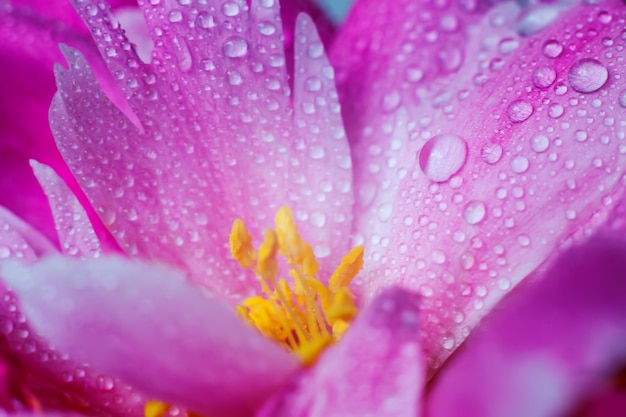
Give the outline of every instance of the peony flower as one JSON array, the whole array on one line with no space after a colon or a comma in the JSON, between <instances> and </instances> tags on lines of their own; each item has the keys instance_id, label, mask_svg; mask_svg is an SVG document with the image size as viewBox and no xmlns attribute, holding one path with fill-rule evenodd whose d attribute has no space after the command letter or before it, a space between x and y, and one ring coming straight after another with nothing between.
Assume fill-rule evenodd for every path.
<instances>
[{"instance_id":1,"label":"peony flower","mask_svg":"<svg viewBox=\"0 0 626 417\"><path fill-rule=\"evenodd\" d=\"M141 60L103 1L75 2L126 102L114 104L106 97L81 53L64 46L69 69L56 68L58 90L50 110L51 127L60 151L94 208L127 257L107 255L79 202L53 170L34 161L33 168L49 198L64 256L48 256L54 250L19 221L4 215L6 257L25 258L27 265L6 262L1 269L30 324L60 351L120 380L101 375L99 390L80 407L86 414L135 413L148 398L147 416L183 410L204 415L313 416L353 415L402 416L560 416L570 412L620 412L624 391L610 379L618 375L626 357L623 263L622 153L624 133L622 72L624 6L615 0L594 4L432 3L414 1L358 2L332 46L343 113L339 109L333 73L311 19L301 15L296 26L293 88L287 77L277 2L153 2L141 5L155 46L150 64ZM496 303L501 303L448 362L442 365ZM292 290L277 279L294 269ZM116 389L117 406L97 396ZM63 371L74 363L60 358L54 364ZM348 288L363 259L363 270Z\"/></svg>"}]
</instances>

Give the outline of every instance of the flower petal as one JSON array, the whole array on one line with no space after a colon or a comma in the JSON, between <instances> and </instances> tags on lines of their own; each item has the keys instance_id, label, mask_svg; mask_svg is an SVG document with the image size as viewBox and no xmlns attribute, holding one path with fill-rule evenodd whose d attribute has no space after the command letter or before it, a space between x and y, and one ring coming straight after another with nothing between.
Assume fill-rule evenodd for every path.
<instances>
[{"instance_id":1,"label":"flower petal","mask_svg":"<svg viewBox=\"0 0 626 417\"><path fill-rule=\"evenodd\" d=\"M0 284L0 356L8 368L9 388L18 391L9 393L15 395L24 395L22 389L26 388L43 406L51 408L81 410L95 416L127 415L132 416L142 415L141 398L124 384L72 361L50 348L49 344L33 331L20 309L16 308L17 302L12 292ZM8 260L30 263L36 262L39 256L56 252L56 248L37 232L4 209L0 209L0 274L4 276Z\"/></svg>"},{"instance_id":2,"label":"flower petal","mask_svg":"<svg viewBox=\"0 0 626 417\"><path fill-rule=\"evenodd\" d=\"M50 167L31 160L31 165L35 174L46 194L51 207L63 254L84 258L89 257L99 257L102 253L102 248L85 211L78 200L69 188L57 174Z\"/></svg>"},{"instance_id":3,"label":"flower petal","mask_svg":"<svg viewBox=\"0 0 626 417\"><path fill-rule=\"evenodd\" d=\"M22 2L14 7L0 8L0 62L0 77L3 81L3 93L0 97L0 115L3 121L0 128L0 203L40 231L51 241L56 242L56 234L53 221L47 208L47 200L31 170L28 160L34 158L50 166L57 171L74 192L78 193L81 202L86 200L57 150L48 125L48 108L55 91L54 77L52 70L54 62L62 58L57 46L60 41L79 48L91 57L95 55L94 47L84 33L71 30L57 23L49 21L35 12L27 10L24 6L42 4L41 12L56 11L63 14L62 7L57 10L53 5L57 5L58 1L50 2L29 1L27 5ZM96 217L90 208L89 213Z\"/></svg>"},{"instance_id":4,"label":"flower petal","mask_svg":"<svg viewBox=\"0 0 626 417\"><path fill-rule=\"evenodd\" d=\"M356 176L360 193L369 188L364 178L370 168L379 169L389 188L378 187L379 194L362 207L374 214L358 219L359 232L370 245L371 258L366 261L361 290L371 297L379 286L394 282L419 290L425 297L424 345L433 366L440 364L464 339L479 320L496 302L567 240L594 229L609 213L611 204L622 190L626 129L621 95L626 86L621 76L626 66L618 57L625 41L619 24L610 24L624 18L626 11L621 2L610 0L597 5L577 4L559 15L557 21L539 30L528 25L530 12L508 2L497 6L464 30L464 57L457 72L431 79L427 89L414 87L406 72L396 73L380 87L403 93L401 101L385 101L380 89L372 99L357 102L372 102L381 116L360 122L356 135L357 146L373 146L368 136L386 138L389 144L362 151L364 160L355 164ZM408 57L400 46L387 52L386 65ZM405 42L417 49L421 41L409 42L412 32L406 28ZM420 103L404 98L418 89ZM384 103L397 105L385 114ZM537 16L546 10L536 9Z\"/></svg>"},{"instance_id":5,"label":"flower petal","mask_svg":"<svg viewBox=\"0 0 626 417\"><path fill-rule=\"evenodd\" d=\"M335 267L348 246L346 239L350 229L352 193L349 148L343 132L332 79L322 49L316 46L314 56L299 60L302 76L325 76L317 92L304 92L296 98L295 107L303 107L297 100L315 98L316 117L300 111L294 116L284 63L278 3L253 1L248 12L245 2L199 5L195 8L174 8L169 2L142 5L151 34L164 32L156 37L152 64L144 64L137 56L101 1L76 2L76 7L96 36L95 40L138 120L138 130L102 95L81 58L69 51L70 71L58 70L59 90L51 111L52 127L60 149L105 223L128 253L151 259L158 259L190 271L193 278L222 295L246 296L257 283L253 276L244 276L225 248L233 219L242 218L255 236L262 236L262 230L271 226L275 211L284 204L292 207L303 236L324 259L325 271ZM312 27L301 30L305 47L319 43ZM326 173L321 183L316 182L320 172ZM86 104L94 111L84 112Z\"/></svg>"},{"instance_id":6,"label":"flower petal","mask_svg":"<svg viewBox=\"0 0 626 417\"><path fill-rule=\"evenodd\" d=\"M558 259L539 280L506 300L502 308L495 311L467 342L462 351L442 370L427 401L429 415L440 417L463 415L470 417L524 416L549 417L560 416L575 409L586 397L592 394L620 370L626 355L626 243L621 236L609 233L592 238L588 243L569 250Z\"/></svg>"},{"instance_id":7,"label":"flower petal","mask_svg":"<svg viewBox=\"0 0 626 417\"><path fill-rule=\"evenodd\" d=\"M78 261L65 258L49 258L31 267L12 265L4 272L6 280L16 292L26 315L36 328L62 350L128 382L157 399L180 405L207 415L239 415L250 411L283 383L298 366L296 359L249 327L224 305L203 295L200 290L185 282L179 274L171 270L130 261L122 258L103 258L87 261Z\"/></svg>"},{"instance_id":8,"label":"flower petal","mask_svg":"<svg viewBox=\"0 0 626 417\"><path fill-rule=\"evenodd\" d=\"M351 327L339 343L325 352L313 368L304 372L288 387L269 402L257 416L261 417L415 417L420 415L420 408L425 372L418 334L419 318L419 298L399 288L390 288L373 301Z\"/></svg>"}]
</instances>

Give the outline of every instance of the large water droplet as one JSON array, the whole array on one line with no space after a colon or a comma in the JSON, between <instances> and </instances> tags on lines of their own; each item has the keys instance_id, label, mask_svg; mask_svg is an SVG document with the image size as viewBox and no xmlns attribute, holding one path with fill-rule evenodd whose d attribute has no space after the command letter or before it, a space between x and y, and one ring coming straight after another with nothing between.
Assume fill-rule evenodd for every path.
<instances>
[{"instance_id":1,"label":"large water droplet","mask_svg":"<svg viewBox=\"0 0 626 417\"><path fill-rule=\"evenodd\" d=\"M248 50L248 45L247 41L243 38L239 36L232 36L225 41L223 45L223 50L225 55L232 58L242 57L246 55Z\"/></svg>"},{"instance_id":2,"label":"large water droplet","mask_svg":"<svg viewBox=\"0 0 626 417\"><path fill-rule=\"evenodd\" d=\"M511 121L515 123L519 123L524 121L528 119L533 113L534 109L531 103L525 100L514 100L509 106L507 110L507 115Z\"/></svg>"},{"instance_id":3,"label":"large water droplet","mask_svg":"<svg viewBox=\"0 0 626 417\"><path fill-rule=\"evenodd\" d=\"M434 137L427 141L419 153L418 159L420 168L429 179L435 182L445 182L462 168L465 163L467 156L467 144L465 140L455 135L447 134L443 134Z\"/></svg>"},{"instance_id":4,"label":"large water droplet","mask_svg":"<svg viewBox=\"0 0 626 417\"><path fill-rule=\"evenodd\" d=\"M597 60L588 58L579 60L572 65L569 72L568 77L570 85L575 91L583 93L590 93L598 90L605 84L608 79L608 71L606 67Z\"/></svg>"}]
</instances>

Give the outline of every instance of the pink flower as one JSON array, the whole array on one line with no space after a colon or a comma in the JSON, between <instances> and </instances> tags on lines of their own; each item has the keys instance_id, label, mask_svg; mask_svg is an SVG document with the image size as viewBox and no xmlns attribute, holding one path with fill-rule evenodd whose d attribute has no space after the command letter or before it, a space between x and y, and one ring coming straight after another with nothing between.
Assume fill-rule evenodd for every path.
<instances>
[{"instance_id":1,"label":"pink flower","mask_svg":"<svg viewBox=\"0 0 626 417\"><path fill-rule=\"evenodd\" d=\"M31 266L7 263L2 270L30 323L60 350L119 380L100 376L100 386L87 401L87 414L135 413L142 400L125 383L150 397L208 415L321 416L559 416L569 412L620 412L625 392L609 384L626 358L625 291L622 192L625 145L623 34L625 6L616 0L595 4L487 4L475 2L360 1L331 47L344 111L341 118L332 69L310 18L301 16L296 26L293 98L289 88L276 1L242 2L152 2L142 5L155 45L150 65L141 61L102 1L75 2L126 102L117 106L108 101L80 52L64 46L69 68L56 68L58 91L49 115L58 148L99 216L129 258L106 256L79 202L50 168L33 162L34 170L49 198L65 257L38 258L53 250L23 224L5 214L7 255L24 258ZM242 218L257 238L283 204L292 207L300 232L321 260L319 277L327 277L353 243L366 245L365 267L353 287L364 309L340 342L326 351L312 368L301 369L295 357L261 336L233 314L233 305L260 290L255 276L242 272L225 247L234 218ZM531 273L530 277L479 328L438 374L434 374L489 310ZM74 363L58 359L48 372L66 372ZM115 390L122 403L111 406L103 392ZM46 353L46 341L35 339Z\"/></svg>"}]
</instances>

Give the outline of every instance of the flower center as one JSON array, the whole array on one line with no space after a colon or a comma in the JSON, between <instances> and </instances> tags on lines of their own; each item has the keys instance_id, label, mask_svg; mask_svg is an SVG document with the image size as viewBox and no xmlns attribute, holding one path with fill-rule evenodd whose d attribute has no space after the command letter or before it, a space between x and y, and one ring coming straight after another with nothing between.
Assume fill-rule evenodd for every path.
<instances>
[{"instance_id":1,"label":"flower center","mask_svg":"<svg viewBox=\"0 0 626 417\"><path fill-rule=\"evenodd\" d=\"M260 282L263 294L247 298L237 308L238 314L266 337L275 341L296 354L305 366L313 364L326 347L339 340L346 331L357 313L354 296L348 286L363 266L363 245L351 249L331 276L326 286L316 276L320 267L311 247L298 233L291 211L288 207L281 207L275 217L275 228L267 230L258 251L252 244L252 237L241 219L234 220L230 237L230 248L233 256L243 268L252 270ZM144 411L145 417L163 417L172 409L169 404L155 400L147 402ZM289 273L292 279L292 285L284 278L279 278L279 253L290 267ZM199 417L196 413L187 412L190 417Z\"/></svg>"},{"instance_id":2,"label":"flower center","mask_svg":"<svg viewBox=\"0 0 626 417\"><path fill-rule=\"evenodd\" d=\"M232 254L242 267L252 270L261 283L262 294L248 298L236 308L240 316L266 336L294 352L304 365L311 365L325 348L340 339L357 313L354 296L348 287L352 280L361 269L363 262L363 246L358 246L351 249L331 276L327 286L317 278L319 266L311 247L299 234L289 207L282 207L277 213L275 219L275 229L266 230L263 241L258 250L252 246L252 237L240 219L234 221L230 237L230 246ZM292 279L292 285L284 278L279 278L279 254L285 259L290 268L289 273Z\"/></svg>"}]
</instances>

